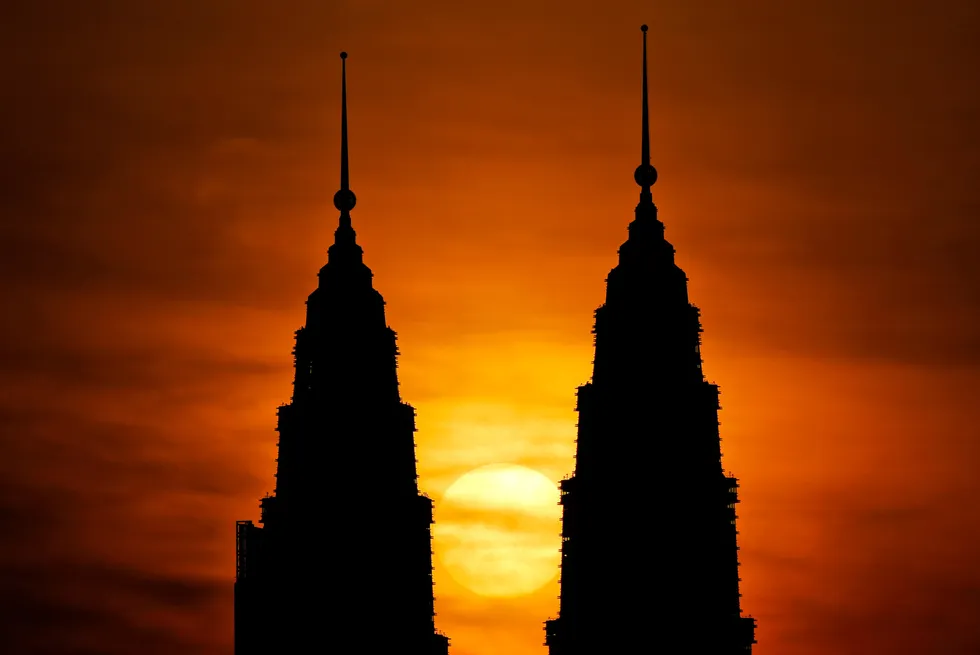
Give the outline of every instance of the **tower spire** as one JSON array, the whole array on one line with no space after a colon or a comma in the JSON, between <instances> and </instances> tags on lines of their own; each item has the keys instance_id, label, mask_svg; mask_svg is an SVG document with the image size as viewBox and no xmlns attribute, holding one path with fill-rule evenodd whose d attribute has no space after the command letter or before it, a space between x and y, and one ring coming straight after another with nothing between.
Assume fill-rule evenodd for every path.
<instances>
[{"instance_id":1,"label":"tower spire","mask_svg":"<svg viewBox=\"0 0 980 655\"><path fill-rule=\"evenodd\" d=\"M341 220L318 275L318 285L306 298L305 324L295 332L293 392L289 402L278 407L275 491L261 500L259 525L244 520L237 523L237 565L234 591L235 655L309 653L309 643L322 642L324 632L337 640L357 639L368 653L410 653L414 655L448 655L449 639L435 628L431 545L434 502L418 491L415 437L415 409L400 399L397 336L386 321L384 296L373 286L373 275L356 240L349 215L356 202L349 179L346 53L342 53L340 188L333 197ZM355 488L362 469L345 463L371 461L370 488L341 503L332 502L322 483L326 478L344 488ZM359 602L335 603L327 615L320 610L324 598L363 598L363 589L385 589L385 612L364 612ZM332 539L319 539L325 507L337 525L356 524L363 548L335 532ZM367 526L362 516L382 516ZM382 549L385 543L395 543L394 551Z\"/></svg>"},{"instance_id":2,"label":"tower spire","mask_svg":"<svg viewBox=\"0 0 980 655\"><path fill-rule=\"evenodd\" d=\"M735 506L738 502L738 480L723 471L718 417L719 389L705 378L702 365L700 310L689 301L688 278L678 264L650 193L658 174L650 162L649 109L646 40L647 26L643 24L642 133L641 159L633 177L642 190L627 240L618 248L619 261L606 277L606 299L595 311L592 380L577 388L575 410L578 414L574 473L561 481L561 574L558 616L544 624L549 655L587 655L623 652L668 652L671 635L684 634L688 651L716 655L750 655L755 641L755 619L742 615ZM656 530L671 537L655 541L631 560L608 534L610 522L649 512L650 499L669 496L656 517ZM681 436L677 438L637 438L637 434ZM656 589L650 596L632 593L635 588ZM645 617L643 622L621 620L624 615ZM609 599L630 599L613 607Z\"/></svg>"},{"instance_id":3,"label":"tower spire","mask_svg":"<svg viewBox=\"0 0 980 655\"><path fill-rule=\"evenodd\" d=\"M641 163L634 171L634 180L641 188L641 202L652 202L652 195L650 189L657 179L657 172L650 162L649 108L648 95L647 54L647 36L648 26L644 24L640 27L643 34L642 77L642 110Z\"/></svg>"},{"instance_id":4,"label":"tower spire","mask_svg":"<svg viewBox=\"0 0 980 655\"><path fill-rule=\"evenodd\" d=\"M350 212L356 204L356 195L350 190L349 174L348 145L347 95L346 74L346 66L347 52L340 52L342 63L342 100L341 123L341 151L340 190L334 195L334 205L341 213L339 226L335 234L336 243L347 242L353 243L355 235L351 225Z\"/></svg>"}]
</instances>

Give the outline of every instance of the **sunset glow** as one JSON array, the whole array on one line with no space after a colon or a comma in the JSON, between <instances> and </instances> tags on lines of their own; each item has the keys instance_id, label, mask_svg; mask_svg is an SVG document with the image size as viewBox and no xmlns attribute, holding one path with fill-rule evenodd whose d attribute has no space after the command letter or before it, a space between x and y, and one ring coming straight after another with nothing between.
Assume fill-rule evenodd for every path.
<instances>
[{"instance_id":1,"label":"sunset glow","mask_svg":"<svg viewBox=\"0 0 980 655\"><path fill-rule=\"evenodd\" d=\"M544 655L543 622L557 613L558 577L544 578L559 527L542 478L523 476L530 498L491 494L502 482L480 467L507 462L555 483L574 469L575 391L591 375L594 315L639 195L632 176L640 155L639 24L649 23L652 161L661 175L652 193L704 324L704 373L720 386L723 464L740 478L739 533L743 605L759 622L755 655L967 655L980 652L980 432L976 399L980 378L980 161L976 72L980 4L974 0L758 2L412 1L40 0L9 3L0 22L0 268L4 309L0 321L0 649L13 655L227 655L231 653L236 519L258 519L257 501L275 486L276 407L291 396L293 339L338 222L332 198L339 186L339 51L347 51L354 228L398 339L400 396L416 408L419 485L436 502L435 583L437 627L451 638L451 655ZM362 466L361 485L372 485L371 462L325 462L324 466ZM536 555L522 561L514 551L526 542ZM648 521L669 498L652 498Z\"/></svg>"}]
</instances>

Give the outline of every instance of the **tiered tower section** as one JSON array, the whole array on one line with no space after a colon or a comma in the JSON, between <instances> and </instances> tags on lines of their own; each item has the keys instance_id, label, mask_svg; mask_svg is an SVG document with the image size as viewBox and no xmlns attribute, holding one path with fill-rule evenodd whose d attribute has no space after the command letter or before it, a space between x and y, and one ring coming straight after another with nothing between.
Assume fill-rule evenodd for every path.
<instances>
[{"instance_id":1,"label":"tiered tower section","mask_svg":"<svg viewBox=\"0 0 980 655\"><path fill-rule=\"evenodd\" d=\"M319 271L319 284L307 300L306 324L296 332L293 400L278 409L279 452L275 492L262 500L260 526L244 520L237 525L237 577L235 585L235 655L287 655L315 653L417 653L421 655L447 655L449 642L434 627L431 537L432 501L419 493L414 442L415 410L399 398L396 335L386 322L384 299L372 285L372 272L364 263L349 216L357 200L349 185L347 128L346 55L342 53L342 107L341 188L333 200L341 216L326 264Z\"/></svg>"},{"instance_id":2,"label":"tiered tower section","mask_svg":"<svg viewBox=\"0 0 980 655\"><path fill-rule=\"evenodd\" d=\"M559 617L546 623L546 642L552 655L597 655L607 653L742 655L752 652L755 620L741 615L736 521L737 480L722 469L718 416L720 391L702 375L700 310L689 302L686 275L674 262L675 250L665 237L650 191L658 176L650 161L646 48L647 27L643 26L642 160L633 177L642 190L626 242L619 248L619 263L608 275L606 301L595 313L595 355L592 381L577 389L578 433L575 472L561 483L562 525L561 590Z\"/></svg>"}]
</instances>

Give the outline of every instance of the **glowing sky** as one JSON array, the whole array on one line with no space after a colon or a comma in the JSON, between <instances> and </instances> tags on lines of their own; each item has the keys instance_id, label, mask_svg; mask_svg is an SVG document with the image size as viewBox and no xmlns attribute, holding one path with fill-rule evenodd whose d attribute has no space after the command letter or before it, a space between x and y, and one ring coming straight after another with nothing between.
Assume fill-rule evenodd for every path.
<instances>
[{"instance_id":1,"label":"glowing sky","mask_svg":"<svg viewBox=\"0 0 980 655\"><path fill-rule=\"evenodd\" d=\"M0 21L0 270L0 599L0 650L18 655L229 654L235 519L256 518L258 498L273 487L275 407L290 394L292 337L336 226L332 197L338 186L339 50L348 50L354 225L400 343L402 395L418 409L421 486L436 499L465 472L490 463L520 463L557 480L573 468L574 389L590 376L592 316L637 200L640 23L650 23L653 162L661 174L653 193L703 316L707 376L721 385L724 464L742 479L740 521L744 608L759 620L758 655L966 654L980 651L980 474L977 386L980 370L980 130L978 4L970 0L674 2L517 2L253 0L40 0L5 4ZM544 653L542 622L557 612L557 582L519 599L481 598L457 584L436 561L438 627L453 638L453 655Z\"/></svg>"}]
</instances>

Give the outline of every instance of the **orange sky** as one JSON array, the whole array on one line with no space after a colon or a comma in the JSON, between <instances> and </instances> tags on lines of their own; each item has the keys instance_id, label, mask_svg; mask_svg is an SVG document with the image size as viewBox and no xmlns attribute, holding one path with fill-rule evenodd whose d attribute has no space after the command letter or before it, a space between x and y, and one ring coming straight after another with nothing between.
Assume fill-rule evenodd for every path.
<instances>
[{"instance_id":1,"label":"orange sky","mask_svg":"<svg viewBox=\"0 0 980 655\"><path fill-rule=\"evenodd\" d=\"M230 654L235 519L257 517L257 499L273 487L275 407L290 395L292 337L337 223L339 50L348 49L352 186L359 198L353 221L400 340L402 395L418 409L421 485L436 499L463 472L495 461L528 465L556 480L573 468L574 389L590 376L592 316L637 200L640 23L650 23L653 161L661 175L653 194L703 317L707 376L721 385L724 464L742 479L740 522L744 608L758 619L758 655L966 654L980 651L980 474L980 435L975 414L980 368L980 197L980 100L976 91L980 11L971 0L828 2L544 2L168 0L46 0L5 7L0 26L0 272L5 310L0 317L0 575L0 650L19 655ZM436 563L438 626L452 638L454 655L544 653L542 622L557 612L557 583L519 600L482 599L457 586Z\"/></svg>"}]
</instances>

